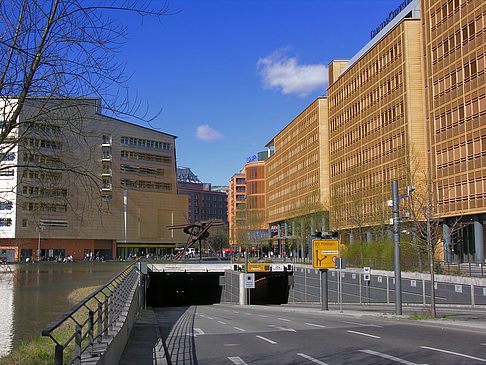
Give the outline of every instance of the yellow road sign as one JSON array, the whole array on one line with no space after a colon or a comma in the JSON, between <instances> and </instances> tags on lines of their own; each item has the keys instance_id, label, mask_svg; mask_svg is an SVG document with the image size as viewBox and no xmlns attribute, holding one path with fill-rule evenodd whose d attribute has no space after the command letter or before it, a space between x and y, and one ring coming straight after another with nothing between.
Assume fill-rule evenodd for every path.
<instances>
[{"instance_id":1,"label":"yellow road sign","mask_svg":"<svg viewBox=\"0 0 486 365\"><path fill-rule=\"evenodd\" d=\"M339 240L313 240L313 251L312 249L313 257L313 268L335 268L335 260L340 257L339 252Z\"/></svg>"}]
</instances>

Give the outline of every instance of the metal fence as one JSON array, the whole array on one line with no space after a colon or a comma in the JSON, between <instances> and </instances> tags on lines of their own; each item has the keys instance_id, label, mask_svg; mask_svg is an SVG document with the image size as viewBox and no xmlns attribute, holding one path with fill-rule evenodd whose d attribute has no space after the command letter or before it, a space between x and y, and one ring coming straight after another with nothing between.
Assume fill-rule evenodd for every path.
<instances>
[{"instance_id":1,"label":"metal fence","mask_svg":"<svg viewBox=\"0 0 486 365\"><path fill-rule=\"evenodd\" d=\"M434 270L436 274L464 276L479 277L486 277L486 271L485 264L475 263L471 262L455 263L440 261L435 261ZM393 260L366 258L348 258L346 263L347 267L352 267L356 268L369 267L375 270L394 271L394 264ZM428 263L417 260L407 260L401 259L401 270L411 272L420 272L425 273L430 271Z\"/></svg>"},{"instance_id":2,"label":"metal fence","mask_svg":"<svg viewBox=\"0 0 486 365\"><path fill-rule=\"evenodd\" d=\"M67 363L72 364L80 364L82 355L86 353L91 356L95 355L97 350L96 346L101 343L103 338L108 336L108 332L116 325L121 316L126 304L132 300L134 289L138 284L137 266L133 263L99 289L88 296L51 324L42 330L42 336L48 336L55 342L55 352L54 365L63 365L64 356L69 348L69 354L73 354L73 358Z\"/></svg>"}]
</instances>

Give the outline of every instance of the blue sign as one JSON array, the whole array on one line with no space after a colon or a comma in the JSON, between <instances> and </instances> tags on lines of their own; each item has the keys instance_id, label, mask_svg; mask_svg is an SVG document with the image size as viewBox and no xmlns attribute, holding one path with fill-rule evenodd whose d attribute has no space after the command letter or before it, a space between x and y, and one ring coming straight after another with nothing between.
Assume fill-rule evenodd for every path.
<instances>
[{"instance_id":1,"label":"blue sign","mask_svg":"<svg viewBox=\"0 0 486 365\"><path fill-rule=\"evenodd\" d=\"M409 4L413 1L411 0L404 0L402 4L397 8L389 13L389 14L388 18L383 21L379 26L370 32L371 34L371 39L372 39L387 25Z\"/></svg>"}]
</instances>

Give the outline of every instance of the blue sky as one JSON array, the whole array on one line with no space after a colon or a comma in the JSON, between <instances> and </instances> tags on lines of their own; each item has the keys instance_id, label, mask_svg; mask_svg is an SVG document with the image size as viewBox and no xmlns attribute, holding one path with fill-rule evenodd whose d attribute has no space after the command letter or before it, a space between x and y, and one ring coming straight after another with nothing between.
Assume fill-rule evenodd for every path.
<instances>
[{"instance_id":1,"label":"blue sky","mask_svg":"<svg viewBox=\"0 0 486 365\"><path fill-rule=\"evenodd\" d=\"M317 97L325 94L327 86L327 66L334 59L349 59L370 40L370 31L387 18L389 12L401 4L401 0L300 0L213 0L170 0L168 10L174 14L158 20L127 17L128 38L119 55L121 61L126 62L126 72L132 75L128 83L130 95L147 105L150 115L163 110L151 123L151 127L178 136L176 147L178 165L188 167L203 181L218 185L227 185L231 176L244 166L246 158L264 149L264 145L271 139Z\"/></svg>"}]
</instances>

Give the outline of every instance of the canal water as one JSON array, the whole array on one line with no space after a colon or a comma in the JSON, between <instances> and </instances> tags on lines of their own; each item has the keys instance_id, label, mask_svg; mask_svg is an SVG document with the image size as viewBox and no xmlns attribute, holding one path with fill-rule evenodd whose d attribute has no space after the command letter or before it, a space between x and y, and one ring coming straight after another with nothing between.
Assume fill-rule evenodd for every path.
<instances>
[{"instance_id":1,"label":"canal water","mask_svg":"<svg viewBox=\"0 0 486 365\"><path fill-rule=\"evenodd\" d=\"M75 289L85 287L105 284L130 263L122 262L80 262L78 263L44 263L9 265L1 265L0 270L0 356L5 356L22 342L41 335L41 330L67 311L74 305L68 301L68 295Z\"/></svg>"}]
</instances>

